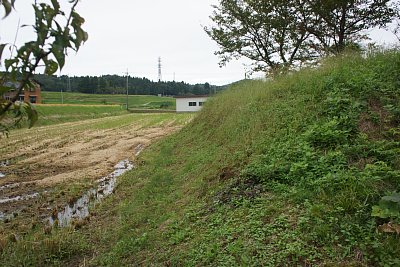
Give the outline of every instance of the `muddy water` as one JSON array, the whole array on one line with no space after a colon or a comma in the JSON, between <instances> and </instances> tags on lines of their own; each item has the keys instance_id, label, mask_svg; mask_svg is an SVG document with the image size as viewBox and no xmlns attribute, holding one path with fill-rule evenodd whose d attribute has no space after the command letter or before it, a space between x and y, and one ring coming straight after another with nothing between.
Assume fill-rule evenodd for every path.
<instances>
[{"instance_id":1,"label":"muddy water","mask_svg":"<svg viewBox=\"0 0 400 267\"><path fill-rule=\"evenodd\" d=\"M29 194L13 197L11 197L0 199L0 204L2 204L6 203L19 201L28 200L35 198L39 196L39 193L35 192L36 193Z\"/></svg>"},{"instance_id":2,"label":"muddy water","mask_svg":"<svg viewBox=\"0 0 400 267\"><path fill-rule=\"evenodd\" d=\"M89 216L89 210L105 197L113 193L117 182L117 177L134 168L134 164L127 160L123 160L114 166L114 171L108 175L97 180L93 188L89 190L79 198L70 200L65 207L52 209L49 205L51 203L43 203L38 209L40 210L39 215L46 224L57 225L63 227L68 225L73 222L81 220ZM22 182L7 184L0 186L0 221L8 221L12 220L20 214L22 210L29 209L40 204L49 192L45 190L44 191L37 187L37 181L30 181L26 182ZM146 146L140 142L133 150L134 156L138 156ZM0 172L5 167L9 166L9 161L0 161ZM48 217L50 212L51 217Z\"/></svg>"},{"instance_id":3,"label":"muddy water","mask_svg":"<svg viewBox=\"0 0 400 267\"><path fill-rule=\"evenodd\" d=\"M15 184L11 184L5 185L0 187L0 191L7 189L10 189L18 187L22 184L20 183L13 183Z\"/></svg>"},{"instance_id":4,"label":"muddy water","mask_svg":"<svg viewBox=\"0 0 400 267\"><path fill-rule=\"evenodd\" d=\"M12 196L0 198L0 204L4 204L6 203L22 201L32 199L38 197L40 194L36 192L32 192L25 194L16 196ZM33 184L31 183L15 183L13 184L8 184L0 187L0 193L4 193L4 191L8 191L6 190L17 188L21 186L26 185ZM43 191L46 192L48 191Z\"/></svg>"},{"instance_id":5,"label":"muddy water","mask_svg":"<svg viewBox=\"0 0 400 267\"><path fill-rule=\"evenodd\" d=\"M134 164L127 160L123 160L114 166L114 171L108 175L96 181L98 183L97 187L89 190L82 196L74 202L70 203L64 207L61 211L55 211L49 219L48 217L48 222L52 225L56 225L60 227L65 227L69 225L74 221L79 221L84 219L89 216L89 210L90 206L94 205L100 201L100 200L109 195L114 191L117 181L117 177L134 168Z\"/></svg>"},{"instance_id":6,"label":"muddy water","mask_svg":"<svg viewBox=\"0 0 400 267\"><path fill-rule=\"evenodd\" d=\"M0 167L7 167L9 165L9 161L7 160L3 161L0 161ZM0 178L3 178L7 175L2 172L0 172Z\"/></svg>"}]
</instances>

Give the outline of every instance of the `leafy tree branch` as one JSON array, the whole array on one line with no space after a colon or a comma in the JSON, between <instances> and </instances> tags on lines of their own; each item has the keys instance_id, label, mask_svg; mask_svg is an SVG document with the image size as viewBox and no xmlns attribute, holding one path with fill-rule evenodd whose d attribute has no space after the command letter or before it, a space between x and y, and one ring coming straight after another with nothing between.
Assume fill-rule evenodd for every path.
<instances>
[{"instance_id":1,"label":"leafy tree branch","mask_svg":"<svg viewBox=\"0 0 400 267\"><path fill-rule=\"evenodd\" d=\"M37 119L37 114L32 105L28 103L21 104L18 100L19 96L23 91L32 87L31 79L39 67L44 67L44 73L48 75L52 75L59 69L61 70L65 64L65 57L70 48L74 51L78 51L81 45L88 39L88 35L82 28L84 20L75 10L79 0L69 0L70 9L67 15L61 8L60 3L56 0L51 0L51 4L41 1L36 0L32 5L35 17L35 22L32 26L36 34L36 40L28 41L17 49L16 56L11 55L10 59L3 59L3 51L12 44L5 43L0 44L0 64L5 67L5 72L0 79L0 95L15 89L16 93L12 98L7 100L0 98L0 132L5 132L23 118L26 114L31 127ZM7 18L14 8L15 4L15 0L3 0L1 8L5 10L5 16L3 19ZM63 20L65 23L64 27L61 25ZM14 116L15 120L10 119ZM27 27L26 24L21 27ZM17 84L17 88L13 87Z\"/></svg>"},{"instance_id":2,"label":"leafy tree branch","mask_svg":"<svg viewBox=\"0 0 400 267\"><path fill-rule=\"evenodd\" d=\"M400 16L396 1L386 0L296 0L292 1L276 0L220 0L218 5L213 6L214 10L210 17L214 24L203 29L218 45L220 49L214 53L220 57L220 65L223 66L231 60L245 57L253 61L252 71L264 71L268 73L281 73L305 64L313 63L321 56L340 53L367 37L363 32L374 27L384 27L395 18Z\"/></svg>"}]
</instances>

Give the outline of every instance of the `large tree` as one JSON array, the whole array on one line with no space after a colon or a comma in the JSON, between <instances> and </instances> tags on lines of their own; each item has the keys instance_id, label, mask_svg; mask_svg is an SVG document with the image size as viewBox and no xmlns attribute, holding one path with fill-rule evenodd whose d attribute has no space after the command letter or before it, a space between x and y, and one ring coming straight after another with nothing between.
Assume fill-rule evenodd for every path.
<instances>
[{"instance_id":1,"label":"large tree","mask_svg":"<svg viewBox=\"0 0 400 267\"><path fill-rule=\"evenodd\" d=\"M221 0L218 6L214 6L214 11L210 18L215 24L210 27L205 27L205 31L212 39L218 43L220 50L215 53L221 58L220 65L224 65L233 58L246 57L253 61L253 70L272 71L278 71L287 69L302 62L312 60L316 55L315 50L306 44L310 34L306 30L304 23L308 20L306 12L303 8L302 1L298 0L291 1L281 0L272 0L268 1L256 0Z\"/></svg>"},{"instance_id":2,"label":"large tree","mask_svg":"<svg viewBox=\"0 0 400 267\"><path fill-rule=\"evenodd\" d=\"M23 90L32 86L31 80L35 72L39 67L44 66L44 72L49 75L53 74L64 66L66 54L68 49L78 51L82 43L86 41L88 37L87 33L81 27L85 20L76 12L75 8L80 0L69 0L69 13L62 10L58 0L45 1L35 0L32 5L35 18L35 24L31 25L36 35L36 39L27 42L20 47L15 47L15 44L4 43L0 43L0 65L5 67L5 73L1 74L0 79L0 133L7 132L8 128L14 125L22 119L26 115L31 125L36 121L37 115L33 107L28 103L22 103L17 100L19 95ZM16 0L1 0L1 7L5 13L4 20L13 11ZM17 85L15 97L9 100L2 99L3 93L16 88L6 86L11 83ZM11 47L11 51L16 48L16 55L12 54L6 58L2 57L3 53L7 47Z\"/></svg>"},{"instance_id":3,"label":"large tree","mask_svg":"<svg viewBox=\"0 0 400 267\"><path fill-rule=\"evenodd\" d=\"M249 59L254 63L252 69L276 72L285 71L291 68L296 67L305 62L311 62L322 54L331 53L339 53L345 48L347 44L356 42L363 38L362 31L378 26L384 26L393 19L396 14L395 7L387 0L295 0L291 1L281 0L220 0L218 5L213 6L214 10L210 17L214 25L205 28L206 33L219 45L219 49L216 53L220 58L220 65L224 65L234 58L245 57Z\"/></svg>"},{"instance_id":4,"label":"large tree","mask_svg":"<svg viewBox=\"0 0 400 267\"><path fill-rule=\"evenodd\" d=\"M349 45L360 41L360 40L368 38L364 31L376 27L385 27L388 23L392 22L397 13L396 2L389 0L307 0L307 5L313 14L313 21L309 24L307 29L311 34L317 38L324 51L328 53L332 53L336 54L341 52Z\"/></svg>"}]
</instances>

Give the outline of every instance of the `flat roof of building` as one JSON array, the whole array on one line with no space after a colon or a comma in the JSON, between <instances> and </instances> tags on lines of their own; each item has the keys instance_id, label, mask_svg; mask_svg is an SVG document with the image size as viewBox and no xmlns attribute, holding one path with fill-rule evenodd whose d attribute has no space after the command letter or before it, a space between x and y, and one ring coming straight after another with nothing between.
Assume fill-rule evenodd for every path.
<instances>
[{"instance_id":1,"label":"flat roof of building","mask_svg":"<svg viewBox=\"0 0 400 267\"><path fill-rule=\"evenodd\" d=\"M208 95L183 95L179 96L174 96L174 98L200 98L211 97Z\"/></svg>"}]
</instances>

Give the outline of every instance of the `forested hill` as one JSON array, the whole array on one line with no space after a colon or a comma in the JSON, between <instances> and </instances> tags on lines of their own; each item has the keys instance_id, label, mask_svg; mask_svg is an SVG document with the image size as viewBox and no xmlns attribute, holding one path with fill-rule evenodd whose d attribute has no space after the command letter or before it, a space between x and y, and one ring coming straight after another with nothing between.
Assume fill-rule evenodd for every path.
<instances>
[{"instance_id":1,"label":"forested hill","mask_svg":"<svg viewBox=\"0 0 400 267\"><path fill-rule=\"evenodd\" d=\"M46 91L66 91L86 93L97 94L117 94L126 93L126 77L117 75L90 76L70 77L65 75L61 76L50 76L40 74L35 75L35 79L42 84L42 89ZM154 82L146 78L129 77L128 83L129 87L129 94L142 95L155 95L159 94L168 95L181 95L188 94L201 95L213 93L217 91L222 90L225 86L215 86L208 84L210 83L192 85L184 82L177 82L173 81L165 82Z\"/></svg>"}]
</instances>

